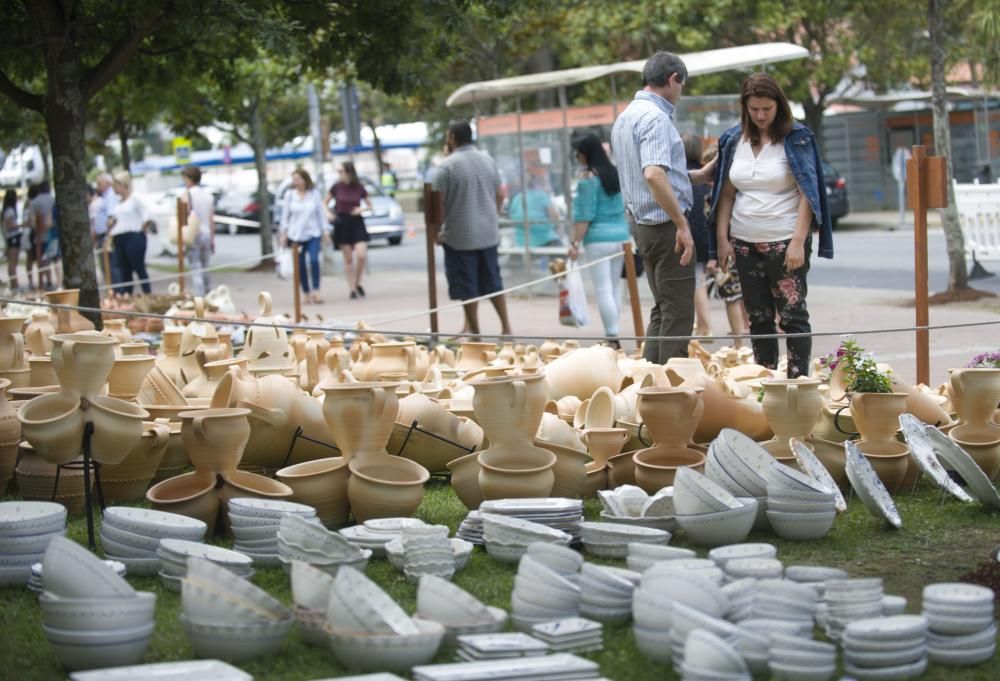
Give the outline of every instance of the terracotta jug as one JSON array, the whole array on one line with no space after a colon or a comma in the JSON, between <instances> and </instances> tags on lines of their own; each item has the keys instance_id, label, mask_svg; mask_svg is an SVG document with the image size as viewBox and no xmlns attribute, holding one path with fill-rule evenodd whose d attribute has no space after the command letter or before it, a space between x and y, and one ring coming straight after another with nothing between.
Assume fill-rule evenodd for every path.
<instances>
[{"instance_id":1,"label":"terracotta jug","mask_svg":"<svg viewBox=\"0 0 1000 681\"><path fill-rule=\"evenodd\" d=\"M81 331L94 330L94 323L82 316L78 311L62 308L55 309L57 319L56 326L56 331L61 334L67 334ZM49 303L70 306L79 306L79 289L65 289L45 293L46 299Z\"/></svg>"},{"instance_id":2,"label":"terracotta jug","mask_svg":"<svg viewBox=\"0 0 1000 681\"><path fill-rule=\"evenodd\" d=\"M400 399L396 423L389 441L388 449L390 453L416 461L433 473L446 471L448 462L472 450L480 449L483 441L483 432L480 426L474 422L451 414L437 401L419 393L414 393ZM416 422L416 428L410 428Z\"/></svg>"},{"instance_id":3,"label":"terracotta jug","mask_svg":"<svg viewBox=\"0 0 1000 681\"><path fill-rule=\"evenodd\" d=\"M304 361L306 356L305 351L308 340L308 333L305 329L299 328L294 328L291 333L288 340L289 345L292 350L295 362L300 363Z\"/></svg>"},{"instance_id":4,"label":"terracotta jug","mask_svg":"<svg viewBox=\"0 0 1000 681\"><path fill-rule=\"evenodd\" d=\"M173 383L178 384L178 375L180 367L180 352L181 340L184 333L183 329L173 328L163 330L161 338L161 343L156 358L156 364Z\"/></svg>"},{"instance_id":5,"label":"terracotta jug","mask_svg":"<svg viewBox=\"0 0 1000 681\"><path fill-rule=\"evenodd\" d=\"M23 332L26 350L33 355L45 355L51 352L52 346L50 338L56 331L51 321L49 312L32 312L31 320Z\"/></svg>"},{"instance_id":6,"label":"terracotta jug","mask_svg":"<svg viewBox=\"0 0 1000 681\"><path fill-rule=\"evenodd\" d=\"M397 457L385 456L365 459L359 458L349 462L348 496L351 512L357 522L363 522L370 519L392 517L408 517L416 511L422 501L425 483L429 478L428 471L415 462Z\"/></svg>"},{"instance_id":7,"label":"terracotta jug","mask_svg":"<svg viewBox=\"0 0 1000 681\"><path fill-rule=\"evenodd\" d=\"M26 317L0 317L0 370L28 369L27 358L25 351L25 339L22 330L27 319Z\"/></svg>"},{"instance_id":8,"label":"terracotta jug","mask_svg":"<svg viewBox=\"0 0 1000 681\"><path fill-rule=\"evenodd\" d=\"M961 425L965 426L964 432L967 437L986 440L996 439L996 426L990 422L1000 400L1000 368L964 368L950 371L950 382L955 395L958 399L956 407L958 411Z\"/></svg>"},{"instance_id":9,"label":"terracotta jug","mask_svg":"<svg viewBox=\"0 0 1000 681\"><path fill-rule=\"evenodd\" d=\"M235 407L237 402L241 400L256 402L261 398L260 385L260 380L250 374L243 364L237 363L229 367L226 373L220 380L212 396L211 408Z\"/></svg>"},{"instance_id":10,"label":"terracotta jug","mask_svg":"<svg viewBox=\"0 0 1000 681\"><path fill-rule=\"evenodd\" d=\"M823 408L824 401L818 390L821 382L815 379L798 378L796 379L765 379L762 383L765 392L762 405L765 416L774 433L774 447L767 450L780 458L794 457L788 441L792 437L802 440L808 439Z\"/></svg>"},{"instance_id":11,"label":"terracotta jug","mask_svg":"<svg viewBox=\"0 0 1000 681\"><path fill-rule=\"evenodd\" d=\"M68 468L58 472L58 486L56 486L57 466L41 458L29 443L23 442L20 446L20 459L15 470L19 495L25 500L54 501L66 506L68 514L74 515L82 513L85 508L84 474L81 460L77 459L81 465L77 468ZM95 479L92 473L90 477L92 488Z\"/></svg>"},{"instance_id":12,"label":"terracotta jug","mask_svg":"<svg viewBox=\"0 0 1000 681\"><path fill-rule=\"evenodd\" d=\"M550 361L561 355L562 348L555 339L545 339L544 341L538 349L540 356L546 361Z\"/></svg>"},{"instance_id":13,"label":"terracotta jug","mask_svg":"<svg viewBox=\"0 0 1000 681\"><path fill-rule=\"evenodd\" d=\"M464 372L479 368L488 364L496 358L496 345L493 343L481 342L473 342L463 342L460 346L456 358L455 367L461 371Z\"/></svg>"},{"instance_id":14,"label":"terracotta jug","mask_svg":"<svg viewBox=\"0 0 1000 681\"><path fill-rule=\"evenodd\" d=\"M339 370L345 370L350 369L351 363L351 353L345 348L343 338L339 336L335 336L327 341L330 346L324 356L324 360L329 367L331 353L335 355L339 358L338 364Z\"/></svg>"},{"instance_id":15,"label":"terracotta jug","mask_svg":"<svg viewBox=\"0 0 1000 681\"><path fill-rule=\"evenodd\" d=\"M207 536L211 537L214 533L221 503L216 491L217 477L212 473L197 471L168 479L156 484L146 492L146 498L153 509L179 514L198 519L207 524Z\"/></svg>"},{"instance_id":16,"label":"terracotta jug","mask_svg":"<svg viewBox=\"0 0 1000 681\"><path fill-rule=\"evenodd\" d=\"M628 441L630 436L627 430L623 428L597 428L586 430L583 434L583 440L586 444L590 455L593 460L601 464L607 463L609 459L620 454L624 446Z\"/></svg>"},{"instance_id":17,"label":"terracotta jug","mask_svg":"<svg viewBox=\"0 0 1000 681\"><path fill-rule=\"evenodd\" d=\"M398 412L399 399L395 392L396 385L366 382L339 384L327 384L323 386L325 397L323 404L323 413L332 436L344 459L349 462L353 460L370 461L387 455L386 446Z\"/></svg>"},{"instance_id":18,"label":"terracotta jug","mask_svg":"<svg viewBox=\"0 0 1000 681\"><path fill-rule=\"evenodd\" d=\"M116 340L120 344L128 342L132 339L132 334L126 325L126 320L122 319L108 319L103 321L103 326L101 333Z\"/></svg>"},{"instance_id":19,"label":"terracotta jug","mask_svg":"<svg viewBox=\"0 0 1000 681\"><path fill-rule=\"evenodd\" d=\"M447 467L451 474L451 484L456 495L469 511L478 509L484 499L480 489L478 480L480 469L478 458L480 452L473 452L448 462Z\"/></svg>"},{"instance_id":20,"label":"terracotta jug","mask_svg":"<svg viewBox=\"0 0 1000 681\"><path fill-rule=\"evenodd\" d=\"M697 388L665 388L653 386L639 390L637 402L637 410L654 443L654 447L662 449L685 448L690 444L704 409L700 396L704 389Z\"/></svg>"},{"instance_id":21,"label":"terracotta jug","mask_svg":"<svg viewBox=\"0 0 1000 681\"><path fill-rule=\"evenodd\" d=\"M58 385L58 379L53 369L51 356L45 355L33 355L28 359L29 369L29 387L41 387Z\"/></svg>"},{"instance_id":22,"label":"terracotta jug","mask_svg":"<svg viewBox=\"0 0 1000 681\"><path fill-rule=\"evenodd\" d=\"M561 355L546 365L545 375L552 397L557 400L567 395L574 395L582 400L590 398L596 390L605 386L616 392L620 388L624 377L618 367L616 352L607 346L593 346Z\"/></svg>"},{"instance_id":23,"label":"terracotta jug","mask_svg":"<svg viewBox=\"0 0 1000 681\"><path fill-rule=\"evenodd\" d=\"M181 412L178 416L182 422L182 438L185 448L193 466L198 472L219 473L235 470L240 462L244 448L250 435L250 427L247 417L251 411L240 408L211 408Z\"/></svg>"},{"instance_id":24,"label":"terracotta jug","mask_svg":"<svg viewBox=\"0 0 1000 681\"><path fill-rule=\"evenodd\" d=\"M108 395L127 401L135 401L146 376L155 364L155 357L147 354L116 357L108 377Z\"/></svg>"},{"instance_id":25,"label":"terracotta jug","mask_svg":"<svg viewBox=\"0 0 1000 681\"><path fill-rule=\"evenodd\" d=\"M165 424L145 421L142 425L142 435L139 441L122 461L114 465L102 465L101 470L101 484L103 493L107 502L129 501L144 498L146 490L159 467L167 446L171 429Z\"/></svg>"},{"instance_id":26,"label":"terracotta jug","mask_svg":"<svg viewBox=\"0 0 1000 681\"><path fill-rule=\"evenodd\" d=\"M7 398L6 391L10 384L9 380L0 378L0 498L4 495L14 471L18 453L18 448L21 441L21 426L14 409Z\"/></svg>"},{"instance_id":27,"label":"terracotta jug","mask_svg":"<svg viewBox=\"0 0 1000 681\"><path fill-rule=\"evenodd\" d=\"M346 461L341 457L332 457L306 462L283 468L276 473L276 477L293 490L292 501L312 506L316 509L318 518L326 527L331 529L343 526L347 523L349 512L347 493L348 470Z\"/></svg>"}]
</instances>

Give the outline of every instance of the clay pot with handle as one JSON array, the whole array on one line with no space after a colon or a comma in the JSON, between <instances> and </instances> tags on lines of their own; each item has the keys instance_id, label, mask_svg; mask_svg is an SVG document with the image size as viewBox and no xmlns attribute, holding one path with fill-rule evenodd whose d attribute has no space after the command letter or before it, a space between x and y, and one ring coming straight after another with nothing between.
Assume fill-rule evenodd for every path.
<instances>
[{"instance_id":1,"label":"clay pot with handle","mask_svg":"<svg viewBox=\"0 0 1000 681\"><path fill-rule=\"evenodd\" d=\"M686 448L690 443L705 408L701 398L702 388L665 388L653 386L638 390L637 410L654 443L653 447L661 449Z\"/></svg>"},{"instance_id":2,"label":"clay pot with handle","mask_svg":"<svg viewBox=\"0 0 1000 681\"><path fill-rule=\"evenodd\" d=\"M103 326L101 333L116 340L119 345L128 342L132 339L132 333L126 326L126 320L122 319L108 319L103 321Z\"/></svg>"},{"instance_id":3,"label":"clay pot with handle","mask_svg":"<svg viewBox=\"0 0 1000 681\"><path fill-rule=\"evenodd\" d=\"M182 441L193 466L198 471L204 473L221 473L235 470L240 462L244 448L250 436L250 427L247 417L250 413L249 409L233 408L212 408L181 412L178 416L182 423Z\"/></svg>"},{"instance_id":4,"label":"clay pot with handle","mask_svg":"<svg viewBox=\"0 0 1000 681\"><path fill-rule=\"evenodd\" d=\"M39 355L45 355L51 352L52 346L51 338L56 332L48 312L32 312L31 320L25 328L23 334L27 351L33 356Z\"/></svg>"},{"instance_id":5,"label":"clay pot with handle","mask_svg":"<svg viewBox=\"0 0 1000 681\"><path fill-rule=\"evenodd\" d=\"M362 461L374 460L387 455L386 446L398 413L399 401L394 384L358 382L356 383L328 384L323 386L326 395L323 404L323 413L330 433L348 463L355 459Z\"/></svg>"},{"instance_id":6,"label":"clay pot with handle","mask_svg":"<svg viewBox=\"0 0 1000 681\"><path fill-rule=\"evenodd\" d=\"M26 317L0 317L0 370L22 370L28 368L27 359L25 352L25 340L22 330L27 319Z\"/></svg>"},{"instance_id":7,"label":"clay pot with handle","mask_svg":"<svg viewBox=\"0 0 1000 681\"><path fill-rule=\"evenodd\" d=\"M976 439L995 439L995 426L991 421L1000 400L1000 368L965 368L950 370L950 383L954 396L953 401L959 414L960 425L965 426L966 437L972 436Z\"/></svg>"},{"instance_id":8,"label":"clay pot with handle","mask_svg":"<svg viewBox=\"0 0 1000 681\"><path fill-rule=\"evenodd\" d=\"M495 343L477 342L468 341L461 344L457 354L454 366L461 371L466 372L490 364L497 356Z\"/></svg>"},{"instance_id":9,"label":"clay pot with handle","mask_svg":"<svg viewBox=\"0 0 1000 681\"><path fill-rule=\"evenodd\" d=\"M21 440L21 426L14 409L6 397L6 391L11 383L5 379L0 379L0 496L4 495L15 469L19 444Z\"/></svg>"},{"instance_id":10,"label":"clay pot with handle","mask_svg":"<svg viewBox=\"0 0 1000 681\"><path fill-rule=\"evenodd\" d=\"M77 458L81 451L85 420L79 398L63 393L52 393L38 396L23 405L17 413L17 417L21 425L22 437L31 444L35 452L42 460L55 465L67 463Z\"/></svg>"},{"instance_id":11,"label":"clay pot with handle","mask_svg":"<svg viewBox=\"0 0 1000 681\"><path fill-rule=\"evenodd\" d=\"M181 341L184 331L178 328L170 328L163 331L161 337L161 342L156 357L156 364L172 382L178 385L178 374L180 367L180 353Z\"/></svg>"},{"instance_id":12,"label":"clay pot with handle","mask_svg":"<svg viewBox=\"0 0 1000 681\"><path fill-rule=\"evenodd\" d=\"M52 365L63 391L78 396L96 395L101 392L107 380L115 360L114 348L117 344L114 339L99 334L76 333L53 335Z\"/></svg>"},{"instance_id":13,"label":"clay pot with handle","mask_svg":"<svg viewBox=\"0 0 1000 681\"><path fill-rule=\"evenodd\" d=\"M823 408L824 401L818 390L820 384L820 380L801 378L793 379L766 379L760 384L764 387L763 411L774 434L773 445L767 449L774 456L787 459L793 456L788 440L793 437L804 441L809 438Z\"/></svg>"},{"instance_id":14,"label":"clay pot with handle","mask_svg":"<svg viewBox=\"0 0 1000 681\"><path fill-rule=\"evenodd\" d=\"M94 330L94 324L89 320L81 315L78 311L64 308L55 309L57 321L56 326L57 333L63 334ZM68 306L78 306L80 289L64 289L45 293L46 300L50 303Z\"/></svg>"},{"instance_id":15,"label":"clay pot with handle","mask_svg":"<svg viewBox=\"0 0 1000 681\"><path fill-rule=\"evenodd\" d=\"M142 435L139 442L122 461L114 465L102 465L101 470L101 485L106 501L111 502L129 501L144 498L145 492L159 467L165 453L170 435L170 428L166 424L144 421Z\"/></svg>"}]
</instances>

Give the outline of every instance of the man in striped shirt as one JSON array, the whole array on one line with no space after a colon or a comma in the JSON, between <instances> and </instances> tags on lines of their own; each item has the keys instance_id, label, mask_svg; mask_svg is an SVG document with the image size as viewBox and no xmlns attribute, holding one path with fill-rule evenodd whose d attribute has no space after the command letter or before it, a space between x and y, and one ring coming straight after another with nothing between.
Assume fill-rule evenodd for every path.
<instances>
[{"instance_id":1,"label":"man in striped shirt","mask_svg":"<svg viewBox=\"0 0 1000 681\"><path fill-rule=\"evenodd\" d=\"M693 329L695 275L694 244L686 216L692 205L692 182L701 183L711 181L713 165L688 174L683 140L673 123L674 107L681 97L688 70L680 58L668 52L657 52L646 61L642 76L643 88L617 119L612 130L612 146L621 179L621 189L626 212L639 253L643 258L654 302L646 335L652 337L663 336L686 337L679 341L646 341L643 356L650 361L663 364L671 357L688 357L687 340Z\"/></svg>"}]
</instances>

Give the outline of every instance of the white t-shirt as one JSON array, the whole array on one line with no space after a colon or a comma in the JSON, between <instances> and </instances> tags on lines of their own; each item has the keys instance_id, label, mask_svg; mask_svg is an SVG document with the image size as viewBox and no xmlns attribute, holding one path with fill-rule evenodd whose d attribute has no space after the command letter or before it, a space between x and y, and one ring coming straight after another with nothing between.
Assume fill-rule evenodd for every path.
<instances>
[{"instance_id":1,"label":"white t-shirt","mask_svg":"<svg viewBox=\"0 0 1000 681\"><path fill-rule=\"evenodd\" d=\"M737 191L730 226L731 237L747 242L758 243L788 240L793 237L797 221L800 192L788 162L782 142L765 145L755 158L749 140L744 138L738 143L728 177Z\"/></svg>"},{"instance_id":2,"label":"white t-shirt","mask_svg":"<svg viewBox=\"0 0 1000 681\"><path fill-rule=\"evenodd\" d=\"M214 203L214 198L212 192L207 188L201 185L196 185L189 188L188 192L190 204L190 209L198 218L200 222L199 227L199 234L204 235L211 235L212 231L211 219L213 215Z\"/></svg>"},{"instance_id":3,"label":"white t-shirt","mask_svg":"<svg viewBox=\"0 0 1000 681\"><path fill-rule=\"evenodd\" d=\"M112 236L131 232L142 233L144 224L149 220L148 212L144 204L133 194L126 199L118 203L113 210L112 215L116 221L110 233Z\"/></svg>"}]
</instances>

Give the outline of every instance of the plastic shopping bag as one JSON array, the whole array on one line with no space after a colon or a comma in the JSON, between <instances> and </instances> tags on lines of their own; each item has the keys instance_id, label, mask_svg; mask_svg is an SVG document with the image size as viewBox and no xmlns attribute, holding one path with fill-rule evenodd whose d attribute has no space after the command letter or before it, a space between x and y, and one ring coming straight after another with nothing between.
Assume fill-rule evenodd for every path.
<instances>
[{"instance_id":1,"label":"plastic shopping bag","mask_svg":"<svg viewBox=\"0 0 1000 681\"><path fill-rule=\"evenodd\" d=\"M276 268L277 274L280 279L287 280L292 279L294 272L291 249L287 248L280 248L276 260Z\"/></svg>"},{"instance_id":2,"label":"plastic shopping bag","mask_svg":"<svg viewBox=\"0 0 1000 681\"><path fill-rule=\"evenodd\" d=\"M588 308L584 286L580 272L575 262L571 261L567 266L565 275L557 280L559 292L559 320L561 325L576 327L584 327L588 322Z\"/></svg>"}]
</instances>

